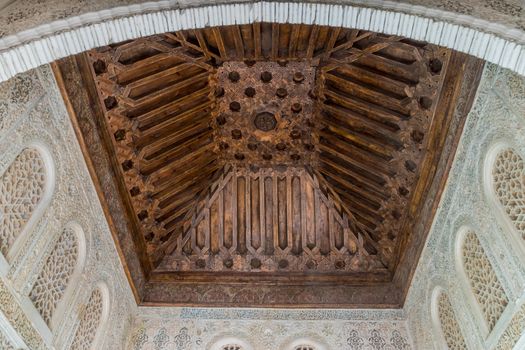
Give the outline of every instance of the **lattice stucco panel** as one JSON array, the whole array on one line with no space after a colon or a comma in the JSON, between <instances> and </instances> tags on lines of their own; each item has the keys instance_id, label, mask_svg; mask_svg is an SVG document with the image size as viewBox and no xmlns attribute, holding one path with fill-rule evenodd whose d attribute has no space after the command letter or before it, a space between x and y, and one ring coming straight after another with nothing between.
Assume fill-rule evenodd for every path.
<instances>
[{"instance_id":1,"label":"lattice stucco panel","mask_svg":"<svg viewBox=\"0 0 525 350\"><path fill-rule=\"evenodd\" d=\"M499 350L509 349L513 349L516 344L525 331L525 305L522 305L520 309L516 313L511 320L509 324L500 338L497 345L496 349Z\"/></svg>"},{"instance_id":2,"label":"lattice stucco panel","mask_svg":"<svg viewBox=\"0 0 525 350\"><path fill-rule=\"evenodd\" d=\"M15 350L14 346L10 343L8 339L0 332L0 349L7 350Z\"/></svg>"},{"instance_id":3,"label":"lattice stucco panel","mask_svg":"<svg viewBox=\"0 0 525 350\"><path fill-rule=\"evenodd\" d=\"M438 300L438 314L444 338L450 350L463 350L467 348L465 342L464 338L459 327L459 325L456 319L454 311L448 297L445 293L440 293Z\"/></svg>"},{"instance_id":4,"label":"lattice stucco panel","mask_svg":"<svg viewBox=\"0 0 525 350\"><path fill-rule=\"evenodd\" d=\"M56 307L63 296L76 266L78 255L78 243L75 232L70 228L66 228L47 259L31 291L29 296L36 308L39 312L46 323L50 325L51 320Z\"/></svg>"},{"instance_id":5,"label":"lattice stucco panel","mask_svg":"<svg viewBox=\"0 0 525 350\"><path fill-rule=\"evenodd\" d=\"M465 236L462 252L464 268L466 274L473 292L484 316L490 332L492 330L508 304L508 299L499 280L478 239L474 232L470 231Z\"/></svg>"},{"instance_id":6,"label":"lattice stucco panel","mask_svg":"<svg viewBox=\"0 0 525 350\"><path fill-rule=\"evenodd\" d=\"M501 151L497 156L492 170L494 189L497 197L509 218L520 235L522 239L525 239L525 181L524 166L522 157L511 148L508 148Z\"/></svg>"},{"instance_id":7,"label":"lattice stucco panel","mask_svg":"<svg viewBox=\"0 0 525 350\"><path fill-rule=\"evenodd\" d=\"M22 151L10 166L0 179L0 252L5 256L16 240L29 220L43 197L44 193L46 178L45 163L37 150L28 148Z\"/></svg>"},{"instance_id":8,"label":"lattice stucco panel","mask_svg":"<svg viewBox=\"0 0 525 350\"><path fill-rule=\"evenodd\" d=\"M81 318L80 323L75 334L74 339L70 348L72 350L89 350L95 338L102 317L103 307L103 297L101 291L97 288L92 293Z\"/></svg>"}]
</instances>

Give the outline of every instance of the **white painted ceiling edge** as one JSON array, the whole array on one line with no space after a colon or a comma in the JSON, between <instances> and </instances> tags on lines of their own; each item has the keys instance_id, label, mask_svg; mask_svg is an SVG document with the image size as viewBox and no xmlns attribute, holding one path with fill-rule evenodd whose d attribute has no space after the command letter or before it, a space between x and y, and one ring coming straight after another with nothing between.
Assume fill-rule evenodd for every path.
<instances>
[{"instance_id":1,"label":"white painted ceiling edge","mask_svg":"<svg viewBox=\"0 0 525 350\"><path fill-rule=\"evenodd\" d=\"M478 57L525 75L525 32L475 18L420 6L377 0L347 4L299 2L245 2L230 4L208 4L212 0L194 1L189 0L175 1L169 0L124 6L81 15L43 25L0 39L0 82L7 80L17 74L50 62L97 47L126 40L165 32L219 25L246 24L256 21L326 25L360 29L407 37L448 47Z\"/></svg>"}]
</instances>

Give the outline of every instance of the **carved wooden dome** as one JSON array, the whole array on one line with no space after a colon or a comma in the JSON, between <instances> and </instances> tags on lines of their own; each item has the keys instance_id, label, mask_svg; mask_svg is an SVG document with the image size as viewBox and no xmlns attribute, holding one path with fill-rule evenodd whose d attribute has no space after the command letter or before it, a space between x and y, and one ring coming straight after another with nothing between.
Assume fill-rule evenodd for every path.
<instances>
[{"instance_id":1,"label":"carved wooden dome","mask_svg":"<svg viewBox=\"0 0 525 350\"><path fill-rule=\"evenodd\" d=\"M441 193L482 66L479 60L444 48L404 38L357 30L317 26L256 23L249 25L217 27L163 34L104 47L62 61L54 67L70 106L84 152L138 299L146 304L256 306L401 306Z\"/></svg>"}]
</instances>

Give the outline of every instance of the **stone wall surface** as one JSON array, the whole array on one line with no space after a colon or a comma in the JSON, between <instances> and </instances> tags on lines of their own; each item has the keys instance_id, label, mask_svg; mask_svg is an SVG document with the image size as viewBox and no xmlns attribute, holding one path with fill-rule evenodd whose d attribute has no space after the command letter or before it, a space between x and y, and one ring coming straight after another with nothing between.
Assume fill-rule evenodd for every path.
<instances>
[{"instance_id":1,"label":"stone wall surface","mask_svg":"<svg viewBox=\"0 0 525 350\"><path fill-rule=\"evenodd\" d=\"M523 334L525 327L510 321L520 309L525 289L525 266L523 262L523 239L514 230L491 190L492 165L487 160L496 145L502 144L513 149L523 157L525 153L525 79L509 71L494 65L487 65L473 106L466 123L464 131L442 199L412 283L405 307L417 349L441 348L440 330L433 318L432 305L433 293L438 286L448 295L461 331L469 349L490 349L495 348L512 349L513 343L506 343L502 336L519 330L517 334ZM485 323L477 301L470 289L470 283L462 271L462 257L458 253L459 235L467 229L475 233L508 299L508 303L491 332ZM524 193L517 187L514 194ZM523 174L517 178L523 183Z\"/></svg>"}]
</instances>

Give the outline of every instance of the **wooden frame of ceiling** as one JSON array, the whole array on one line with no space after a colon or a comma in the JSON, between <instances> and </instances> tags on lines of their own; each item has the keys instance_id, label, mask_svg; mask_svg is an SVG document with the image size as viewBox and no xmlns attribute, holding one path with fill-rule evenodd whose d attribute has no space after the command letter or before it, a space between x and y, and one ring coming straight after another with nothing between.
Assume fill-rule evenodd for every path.
<instances>
[{"instance_id":1,"label":"wooden frame of ceiling","mask_svg":"<svg viewBox=\"0 0 525 350\"><path fill-rule=\"evenodd\" d=\"M425 140L425 157L416 181L403 223L392 262L384 273L369 273L363 272L350 274L330 273L321 274L276 272L269 274L234 273L216 274L207 272L187 273L154 270L133 207L128 195L129 191L118 170L121 162L112 146L112 137L104 124L105 112L99 97L99 89L93 80L92 63L85 53L53 63L53 68L84 155L126 272L137 301L141 305L276 307L359 307L397 308L402 306L445 184L466 117L472 104L483 66L483 61L450 50L448 63L435 99L432 122ZM215 60L223 60L229 55L238 61L265 58L263 44L256 34L261 35L261 24L207 29L217 37L225 36L223 30L233 34L232 51L221 44L217 53L209 52L201 32L193 31L198 42L186 40L188 31L172 35L192 50L205 51ZM288 56L299 47L291 44L306 26L268 24L271 33L267 59L277 61ZM310 32L305 55L314 57L314 50L311 45L313 33L326 35L326 46L321 51L321 56L331 55L342 28L314 27ZM353 48L357 53L349 61L370 57L390 44L403 39L396 37L383 37L383 41L362 49ZM251 50L242 49L243 34L251 30ZM336 60L323 66L326 72L335 69ZM288 41L278 41L283 32L288 33ZM359 36L357 30L350 35Z\"/></svg>"}]
</instances>

